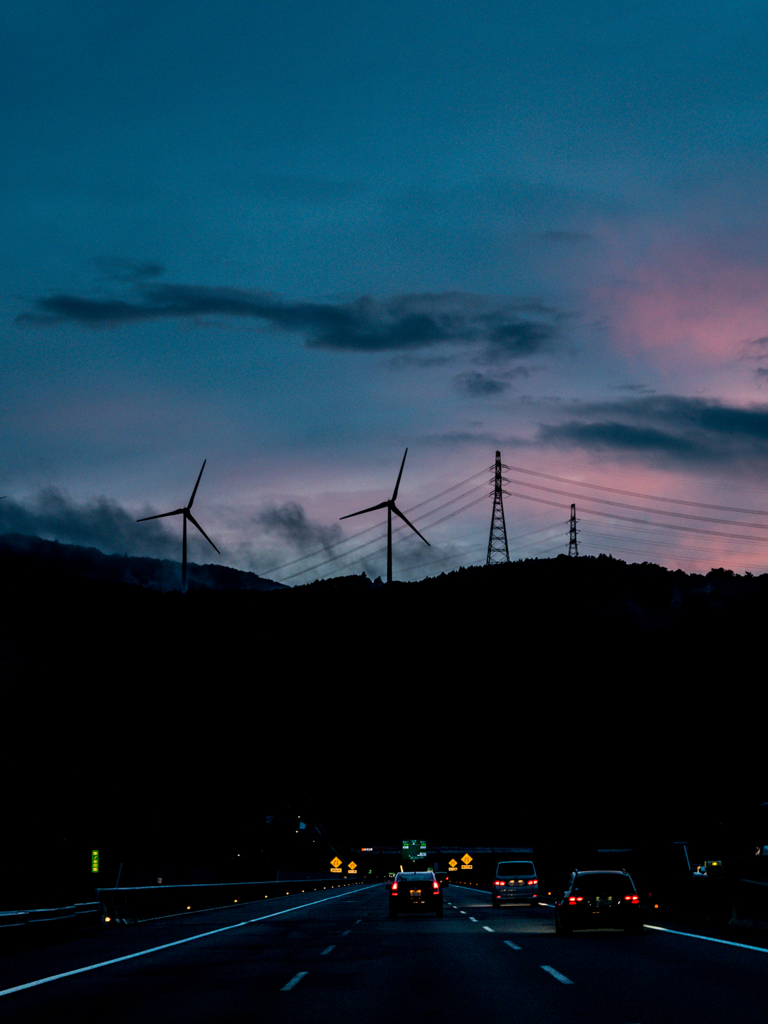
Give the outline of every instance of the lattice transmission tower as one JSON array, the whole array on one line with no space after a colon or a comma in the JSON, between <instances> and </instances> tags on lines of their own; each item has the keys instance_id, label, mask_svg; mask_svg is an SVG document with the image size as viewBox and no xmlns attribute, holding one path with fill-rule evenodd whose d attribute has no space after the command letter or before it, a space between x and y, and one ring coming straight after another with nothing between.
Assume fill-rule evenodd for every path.
<instances>
[{"instance_id":1,"label":"lattice transmission tower","mask_svg":"<svg viewBox=\"0 0 768 1024\"><path fill-rule=\"evenodd\" d=\"M571 506L569 526L569 540L568 555L574 557L578 557L578 546L577 535L580 531L576 528L578 521L576 517L576 507L574 502Z\"/></svg>"},{"instance_id":2,"label":"lattice transmission tower","mask_svg":"<svg viewBox=\"0 0 768 1024\"><path fill-rule=\"evenodd\" d=\"M494 490L492 515L487 556L486 565L499 564L510 561L508 547L502 497L504 479L501 470L508 468L501 463L501 453L497 450L494 469Z\"/></svg>"}]
</instances>

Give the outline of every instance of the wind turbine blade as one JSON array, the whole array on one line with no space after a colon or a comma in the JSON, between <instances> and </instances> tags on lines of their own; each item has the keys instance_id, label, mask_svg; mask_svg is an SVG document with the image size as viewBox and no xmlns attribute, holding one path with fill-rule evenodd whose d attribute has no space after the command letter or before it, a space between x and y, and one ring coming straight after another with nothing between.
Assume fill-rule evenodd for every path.
<instances>
[{"instance_id":1,"label":"wind turbine blade","mask_svg":"<svg viewBox=\"0 0 768 1024\"><path fill-rule=\"evenodd\" d=\"M187 507L187 508L191 508L193 503L204 468L207 461L207 458L203 463Z\"/></svg>"},{"instance_id":2,"label":"wind turbine blade","mask_svg":"<svg viewBox=\"0 0 768 1024\"><path fill-rule=\"evenodd\" d=\"M339 519L345 519L372 511L387 507L389 503L388 501L385 501L376 505L357 512L346 515Z\"/></svg>"},{"instance_id":3,"label":"wind turbine blade","mask_svg":"<svg viewBox=\"0 0 768 1024\"><path fill-rule=\"evenodd\" d=\"M196 527L199 531L211 545L219 554L221 553L202 528L197 522L188 510L186 510L186 516Z\"/></svg>"},{"instance_id":4,"label":"wind turbine blade","mask_svg":"<svg viewBox=\"0 0 768 1024\"><path fill-rule=\"evenodd\" d=\"M137 520L137 522L146 521L154 519L166 517L184 513L185 509L181 508L167 513L165 513L142 518Z\"/></svg>"},{"instance_id":5,"label":"wind turbine blade","mask_svg":"<svg viewBox=\"0 0 768 1024\"><path fill-rule=\"evenodd\" d=\"M431 546L430 544L405 516L393 503L391 506L393 511L429 546Z\"/></svg>"},{"instance_id":6,"label":"wind turbine blade","mask_svg":"<svg viewBox=\"0 0 768 1024\"><path fill-rule=\"evenodd\" d=\"M396 499L402 474L405 461L407 454L408 448L406 448L401 465L393 495L391 500L394 502Z\"/></svg>"}]
</instances>

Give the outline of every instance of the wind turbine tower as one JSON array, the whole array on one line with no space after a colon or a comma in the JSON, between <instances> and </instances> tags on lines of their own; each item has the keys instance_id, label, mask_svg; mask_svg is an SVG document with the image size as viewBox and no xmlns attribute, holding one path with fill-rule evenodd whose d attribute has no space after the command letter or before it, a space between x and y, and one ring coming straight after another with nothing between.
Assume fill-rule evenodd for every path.
<instances>
[{"instance_id":1,"label":"wind turbine tower","mask_svg":"<svg viewBox=\"0 0 768 1024\"><path fill-rule=\"evenodd\" d=\"M387 584L392 582L392 512L398 516L429 546L430 544L396 506L395 501L397 496L404 465L408 449L406 448L393 494L391 499L382 502L376 505L339 518L344 519L387 507L388 517L387 516L388 531L387 564Z\"/></svg>"},{"instance_id":2,"label":"wind turbine tower","mask_svg":"<svg viewBox=\"0 0 768 1024\"><path fill-rule=\"evenodd\" d=\"M166 513L140 518L137 522L145 521L178 515L182 515L183 527L182 560L182 593L186 592L187 586L187 519L193 524L219 555L219 550L191 514L191 509L207 460L204 461L187 506Z\"/></svg>"}]
</instances>

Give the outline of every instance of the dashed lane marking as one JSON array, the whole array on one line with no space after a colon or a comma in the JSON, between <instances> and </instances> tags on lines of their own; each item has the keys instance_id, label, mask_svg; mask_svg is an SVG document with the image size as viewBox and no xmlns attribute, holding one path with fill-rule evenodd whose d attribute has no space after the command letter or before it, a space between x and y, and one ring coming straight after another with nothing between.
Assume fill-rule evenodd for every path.
<instances>
[{"instance_id":1,"label":"dashed lane marking","mask_svg":"<svg viewBox=\"0 0 768 1024\"><path fill-rule=\"evenodd\" d=\"M548 973L559 981L564 984L574 984L573 981L552 967L545 965L540 965L542 969Z\"/></svg>"},{"instance_id":2,"label":"dashed lane marking","mask_svg":"<svg viewBox=\"0 0 768 1024\"><path fill-rule=\"evenodd\" d=\"M494 931L494 929L493 928L486 925L482 927L485 931L493 933Z\"/></svg>"},{"instance_id":3,"label":"dashed lane marking","mask_svg":"<svg viewBox=\"0 0 768 1024\"><path fill-rule=\"evenodd\" d=\"M477 923L477 919L475 917L471 916L469 918L470 921Z\"/></svg>"},{"instance_id":4,"label":"dashed lane marking","mask_svg":"<svg viewBox=\"0 0 768 1024\"><path fill-rule=\"evenodd\" d=\"M345 937L352 933L350 929L346 929L342 934L342 937Z\"/></svg>"},{"instance_id":5,"label":"dashed lane marking","mask_svg":"<svg viewBox=\"0 0 768 1024\"><path fill-rule=\"evenodd\" d=\"M8 988L0 991L0 997L58 980L122 962L208 937L302 909L308 908L321 903L348 896L348 893L341 893L333 896L327 897L297 906L288 908L252 919L201 933L171 942L76 969ZM368 886L369 889L377 886Z\"/></svg>"},{"instance_id":6,"label":"dashed lane marking","mask_svg":"<svg viewBox=\"0 0 768 1024\"><path fill-rule=\"evenodd\" d=\"M304 971L300 971L285 985L279 990L285 992L292 990L309 972Z\"/></svg>"},{"instance_id":7,"label":"dashed lane marking","mask_svg":"<svg viewBox=\"0 0 768 1024\"><path fill-rule=\"evenodd\" d=\"M335 947L335 945L333 944L327 947L322 951L320 955L326 955L330 953Z\"/></svg>"},{"instance_id":8,"label":"dashed lane marking","mask_svg":"<svg viewBox=\"0 0 768 1024\"><path fill-rule=\"evenodd\" d=\"M504 940L504 944L505 944L509 947L515 950L521 950L521 947L509 940Z\"/></svg>"}]
</instances>

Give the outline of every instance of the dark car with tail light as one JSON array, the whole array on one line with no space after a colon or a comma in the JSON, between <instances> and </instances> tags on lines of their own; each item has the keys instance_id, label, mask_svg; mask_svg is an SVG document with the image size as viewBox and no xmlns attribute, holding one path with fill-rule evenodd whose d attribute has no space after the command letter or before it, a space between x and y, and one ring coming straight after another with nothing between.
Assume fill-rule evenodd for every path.
<instances>
[{"instance_id":1,"label":"dark car with tail light","mask_svg":"<svg viewBox=\"0 0 768 1024\"><path fill-rule=\"evenodd\" d=\"M555 904L555 929L557 935L570 935L574 929L587 929L604 928L623 929L625 933L641 934L643 930L643 910L638 892L630 876L623 870L587 870L573 872L564 895Z\"/></svg>"},{"instance_id":2,"label":"dark car with tail light","mask_svg":"<svg viewBox=\"0 0 768 1024\"><path fill-rule=\"evenodd\" d=\"M538 900L538 877L533 863L529 861L503 861L498 863L494 880L492 884L492 907L500 907L503 902L527 902L534 906Z\"/></svg>"},{"instance_id":3,"label":"dark car with tail light","mask_svg":"<svg viewBox=\"0 0 768 1024\"><path fill-rule=\"evenodd\" d=\"M388 883L389 891L389 916L394 918L403 913L435 913L437 917L443 917L443 897L441 887L433 871L422 872L399 872L391 883Z\"/></svg>"}]
</instances>

